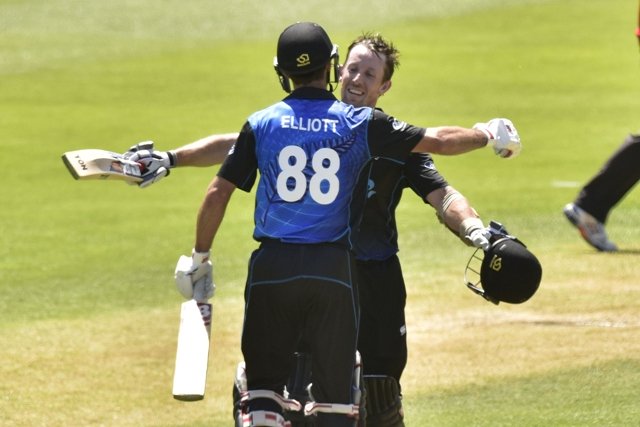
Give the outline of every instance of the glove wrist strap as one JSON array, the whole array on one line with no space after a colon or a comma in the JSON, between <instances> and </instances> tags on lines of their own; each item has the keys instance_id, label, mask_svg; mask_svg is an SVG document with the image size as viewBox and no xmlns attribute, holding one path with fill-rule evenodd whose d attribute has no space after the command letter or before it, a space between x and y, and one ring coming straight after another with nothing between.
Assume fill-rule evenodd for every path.
<instances>
[{"instance_id":1,"label":"glove wrist strap","mask_svg":"<svg viewBox=\"0 0 640 427\"><path fill-rule=\"evenodd\" d=\"M192 252L192 257L195 264L201 264L207 262L210 258L210 251L202 252L198 252L194 249Z\"/></svg>"},{"instance_id":2,"label":"glove wrist strap","mask_svg":"<svg viewBox=\"0 0 640 427\"><path fill-rule=\"evenodd\" d=\"M169 160L169 167L172 168L176 166L177 166L177 157L175 152L173 151L168 151L166 152Z\"/></svg>"},{"instance_id":3,"label":"glove wrist strap","mask_svg":"<svg viewBox=\"0 0 640 427\"><path fill-rule=\"evenodd\" d=\"M481 219L476 217L471 217L463 220L460 225L459 229L460 237L463 238L469 235L475 229L481 229L485 227Z\"/></svg>"},{"instance_id":4,"label":"glove wrist strap","mask_svg":"<svg viewBox=\"0 0 640 427\"><path fill-rule=\"evenodd\" d=\"M486 123L476 123L473 127L474 130L477 130L483 133L487 139L487 145L492 146L495 141L494 136L489 130Z\"/></svg>"}]
</instances>

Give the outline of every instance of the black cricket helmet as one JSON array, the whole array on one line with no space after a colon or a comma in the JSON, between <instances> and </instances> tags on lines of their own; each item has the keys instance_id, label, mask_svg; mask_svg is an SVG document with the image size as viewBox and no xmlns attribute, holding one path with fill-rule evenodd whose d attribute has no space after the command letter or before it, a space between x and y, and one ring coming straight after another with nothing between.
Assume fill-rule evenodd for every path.
<instances>
[{"instance_id":1,"label":"black cricket helmet","mask_svg":"<svg viewBox=\"0 0 640 427\"><path fill-rule=\"evenodd\" d=\"M326 32L320 25L310 22L298 22L287 27L280 35L277 46L277 55L274 59L274 67L283 88L286 92L291 92L289 77L307 74L322 68L331 61L333 68L333 81L329 74L326 81L333 91L333 83L337 83L339 76L339 63L338 46L332 43Z\"/></svg>"},{"instance_id":2,"label":"black cricket helmet","mask_svg":"<svg viewBox=\"0 0 640 427\"><path fill-rule=\"evenodd\" d=\"M469 289L495 304L502 302L513 304L519 304L527 301L535 294L541 281L542 269L540 262L533 253L529 251L523 243L516 238L507 234L501 224L492 221L489 228L491 232L491 245L487 251L476 250L471 257L465 270L465 280Z\"/></svg>"}]
</instances>

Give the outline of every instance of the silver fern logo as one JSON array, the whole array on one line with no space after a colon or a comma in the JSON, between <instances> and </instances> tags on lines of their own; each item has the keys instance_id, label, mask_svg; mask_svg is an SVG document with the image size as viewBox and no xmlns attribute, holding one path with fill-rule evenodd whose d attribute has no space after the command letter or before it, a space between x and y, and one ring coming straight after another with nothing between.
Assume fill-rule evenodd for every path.
<instances>
[{"instance_id":1,"label":"silver fern logo","mask_svg":"<svg viewBox=\"0 0 640 427\"><path fill-rule=\"evenodd\" d=\"M369 198L373 197L376 193L375 188L375 182L371 179L368 180L367 191L367 198Z\"/></svg>"},{"instance_id":2,"label":"silver fern logo","mask_svg":"<svg viewBox=\"0 0 640 427\"><path fill-rule=\"evenodd\" d=\"M406 125L406 123L402 121L395 119L394 119L392 123L392 125L393 129L398 131L403 129Z\"/></svg>"}]
</instances>

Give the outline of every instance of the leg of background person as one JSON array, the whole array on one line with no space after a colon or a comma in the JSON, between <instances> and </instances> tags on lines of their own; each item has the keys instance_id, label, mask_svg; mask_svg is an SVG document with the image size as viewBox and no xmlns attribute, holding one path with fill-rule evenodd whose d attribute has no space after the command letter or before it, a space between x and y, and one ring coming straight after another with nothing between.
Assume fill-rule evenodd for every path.
<instances>
[{"instance_id":1,"label":"leg of background person","mask_svg":"<svg viewBox=\"0 0 640 427\"><path fill-rule=\"evenodd\" d=\"M602 168L583 188L574 203L604 224L610 211L631 189L640 179L640 135L629 135L619 148L607 161Z\"/></svg>"}]
</instances>

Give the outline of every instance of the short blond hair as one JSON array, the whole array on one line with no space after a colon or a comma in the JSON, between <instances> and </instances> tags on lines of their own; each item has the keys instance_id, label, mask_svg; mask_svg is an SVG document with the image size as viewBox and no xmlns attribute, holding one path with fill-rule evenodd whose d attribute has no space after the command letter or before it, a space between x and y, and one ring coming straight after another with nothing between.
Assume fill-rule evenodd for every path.
<instances>
[{"instance_id":1,"label":"short blond hair","mask_svg":"<svg viewBox=\"0 0 640 427\"><path fill-rule=\"evenodd\" d=\"M348 47L347 58L354 47L358 45L363 45L378 56L384 55L385 63L385 68L383 77L383 81L387 81L390 80L394 72L399 65L399 58L400 54L391 41L384 39L381 34L367 32L355 39Z\"/></svg>"}]
</instances>

